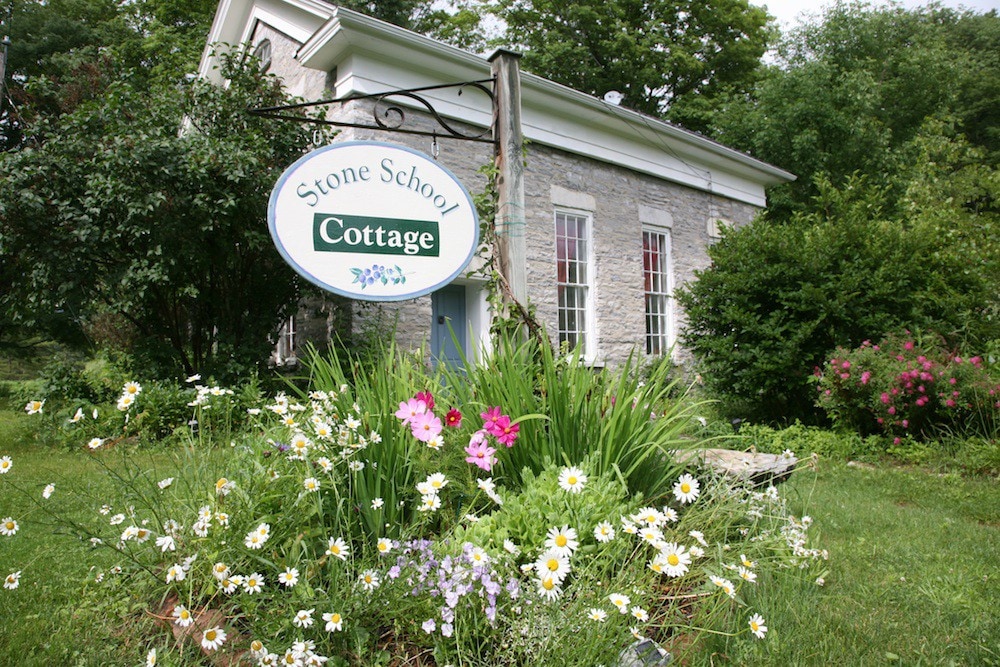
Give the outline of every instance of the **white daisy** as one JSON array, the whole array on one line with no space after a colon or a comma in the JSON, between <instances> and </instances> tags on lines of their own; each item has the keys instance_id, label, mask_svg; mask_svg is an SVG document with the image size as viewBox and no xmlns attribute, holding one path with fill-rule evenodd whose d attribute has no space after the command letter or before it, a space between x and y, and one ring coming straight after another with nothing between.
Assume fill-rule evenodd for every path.
<instances>
[{"instance_id":1,"label":"white daisy","mask_svg":"<svg viewBox=\"0 0 1000 667\"><path fill-rule=\"evenodd\" d=\"M624 614L628 613L628 609L631 601L628 596L615 593L608 596L609 601L618 609L620 613Z\"/></svg>"},{"instance_id":2,"label":"white daisy","mask_svg":"<svg viewBox=\"0 0 1000 667\"><path fill-rule=\"evenodd\" d=\"M6 589L13 590L19 587L19 580L21 575L21 571L17 571L11 573L6 576L4 582L3 587Z\"/></svg>"},{"instance_id":3,"label":"white daisy","mask_svg":"<svg viewBox=\"0 0 1000 667\"><path fill-rule=\"evenodd\" d=\"M295 568L286 568L285 571L278 575L278 581L286 587L290 588L296 585L299 579L299 571Z\"/></svg>"},{"instance_id":4,"label":"white daisy","mask_svg":"<svg viewBox=\"0 0 1000 667\"><path fill-rule=\"evenodd\" d=\"M365 591L370 592L378 588L381 582L378 573L375 571L370 569L364 571L359 577L360 582Z\"/></svg>"},{"instance_id":5,"label":"white daisy","mask_svg":"<svg viewBox=\"0 0 1000 667\"><path fill-rule=\"evenodd\" d=\"M171 478L166 478L158 482L158 486L161 490L166 488L170 486L173 482L175 478L169 477Z\"/></svg>"},{"instance_id":6,"label":"white daisy","mask_svg":"<svg viewBox=\"0 0 1000 667\"><path fill-rule=\"evenodd\" d=\"M553 527L548 531L544 545L548 548L558 550L569 558L579 545L576 530L566 525L561 528Z\"/></svg>"},{"instance_id":7,"label":"white daisy","mask_svg":"<svg viewBox=\"0 0 1000 667\"><path fill-rule=\"evenodd\" d=\"M749 624L752 634L759 639L763 639L768 629L762 616L758 614L753 614L749 620L748 624Z\"/></svg>"},{"instance_id":8,"label":"white daisy","mask_svg":"<svg viewBox=\"0 0 1000 667\"><path fill-rule=\"evenodd\" d=\"M557 599L561 596L562 592L561 584L552 576L543 576L538 581L538 587L537 591L539 596L549 601Z\"/></svg>"},{"instance_id":9,"label":"white daisy","mask_svg":"<svg viewBox=\"0 0 1000 667\"><path fill-rule=\"evenodd\" d=\"M312 616L314 609L302 609L297 612L291 621L296 627L307 628L313 624L314 620Z\"/></svg>"},{"instance_id":10,"label":"white daisy","mask_svg":"<svg viewBox=\"0 0 1000 667\"><path fill-rule=\"evenodd\" d=\"M225 631L220 627L216 626L205 631L200 645L207 650L216 650L222 646L227 636Z\"/></svg>"},{"instance_id":11,"label":"white daisy","mask_svg":"<svg viewBox=\"0 0 1000 667\"><path fill-rule=\"evenodd\" d=\"M8 517L0 521L0 534L7 536L13 536L18 531L19 527L18 523L11 517Z\"/></svg>"},{"instance_id":12,"label":"white daisy","mask_svg":"<svg viewBox=\"0 0 1000 667\"><path fill-rule=\"evenodd\" d=\"M180 627L187 627L193 623L194 618L190 611L183 605L177 604L172 611L172 615L175 619L174 623Z\"/></svg>"},{"instance_id":13,"label":"white daisy","mask_svg":"<svg viewBox=\"0 0 1000 667\"><path fill-rule=\"evenodd\" d=\"M316 492L320 489L320 484L319 480L313 477L308 477L303 482L303 486L307 492Z\"/></svg>"},{"instance_id":14,"label":"white daisy","mask_svg":"<svg viewBox=\"0 0 1000 667\"><path fill-rule=\"evenodd\" d=\"M597 541L605 544L615 538L615 531L612 525L608 521L603 521L594 527L594 536Z\"/></svg>"},{"instance_id":15,"label":"white daisy","mask_svg":"<svg viewBox=\"0 0 1000 667\"><path fill-rule=\"evenodd\" d=\"M534 564L537 575L542 579L546 577L552 577L560 584L570 572L570 565L568 556L564 554L561 550L553 549L549 549L540 555Z\"/></svg>"},{"instance_id":16,"label":"white daisy","mask_svg":"<svg viewBox=\"0 0 1000 667\"><path fill-rule=\"evenodd\" d=\"M54 484L47 484L43 490L42 495L44 499L49 499L53 493L55 489Z\"/></svg>"},{"instance_id":17,"label":"white daisy","mask_svg":"<svg viewBox=\"0 0 1000 667\"><path fill-rule=\"evenodd\" d=\"M691 556L686 551L684 546L672 542L663 544L657 557L662 563L664 572L667 576L674 577L680 577L686 573L691 562Z\"/></svg>"},{"instance_id":18,"label":"white daisy","mask_svg":"<svg viewBox=\"0 0 1000 667\"><path fill-rule=\"evenodd\" d=\"M341 614L336 612L329 613L323 613L322 618L326 623L325 628L327 632L342 631L343 618Z\"/></svg>"},{"instance_id":19,"label":"white daisy","mask_svg":"<svg viewBox=\"0 0 1000 667\"><path fill-rule=\"evenodd\" d=\"M246 592L250 594L259 593L264 585L265 583L263 576L256 572L244 578L243 587Z\"/></svg>"},{"instance_id":20,"label":"white daisy","mask_svg":"<svg viewBox=\"0 0 1000 667\"><path fill-rule=\"evenodd\" d=\"M558 482L561 488L565 491L573 493L578 493L582 491L588 479L586 474L578 468L574 467L569 467L562 470L559 476Z\"/></svg>"},{"instance_id":21,"label":"white daisy","mask_svg":"<svg viewBox=\"0 0 1000 667\"><path fill-rule=\"evenodd\" d=\"M328 538L328 547L326 551L327 554L337 557L343 561L346 560L350 552L350 546L341 538Z\"/></svg>"},{"instance_id":22,"label":"white daisy","mask_svg":"<svg viewBox=\"0 0 1000 667\"><path fill-rule=\"evenodd\" d=\"M673 487L673 492L676 500L682 504L687 504L696 500L700 493L700 484L698 480L689 474L682 474Z\"/></svg>"},{"instance_id":23,"label":"white daisy","mask_svg":"<svg viewBox=\"0 0 1000 667\"><path fill-rule=\"evenodd\" d=\"M588 616L591 620L602 623L606 621L607 617L607 613L603 610L596 608L591 608L588 612Z\"/></svg>"},{"instance_id":24,"label":"white daisy","mask_svg":"<svg viewBox=\"0 0 1000 667\"><path fill-rule=\"evenodd\" d=\"M12 459L8 456L0 457L0 474L6 474L12 467Z\"/></svg>"}]
</instances>

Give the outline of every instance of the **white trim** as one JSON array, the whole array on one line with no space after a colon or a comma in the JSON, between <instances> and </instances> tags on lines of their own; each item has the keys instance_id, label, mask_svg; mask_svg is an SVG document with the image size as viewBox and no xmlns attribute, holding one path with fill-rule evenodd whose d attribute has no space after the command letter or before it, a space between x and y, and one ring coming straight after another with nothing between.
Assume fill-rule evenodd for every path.
<instances>
[{"instance_id":1,"label":"white trim","mask_svg":"<svg viewBox=\"0 0 1000 667\"><path fill-rule=\"evenodd\" d=\"M794 180L792 174L698 135L654 118L608 104L599 99L526 72L522 74L522 114L525 139L757 206L766 205L764 187ZM368 93L489 78L490 66L484 58L364 15L313 0L221 0L208 42L224 41L232 43L249 36L255 20L263 20L302 43L297 56L303 66L328 72L338 67L337 94ZM481 127L489 126L493 117L488 98L470 91L459 98L451 91L430 91L425 95L443 116ZM198 72L209 78L214 78L207 47Z\"/></svg>"},{"instance_id":2,"label":"white trim","mask_svg":"<svg viewBox=\"0 0 1000 667\"><path fill-rule=\"evenodd\" d=\"M561 344L561 331L558 320L561 308L558 302L558 290L560 283L558 276L559 250L559 238L557 232L557 219L560 214L584 219L586 254L584 259L586 279L583 283L562 283L568 286L582 287L585 291L585 300L583 306L583 334L582 338L584 358L590 364L599 358L598 343L598 324L596 312L596 288L597 284L595 244L594 239L594 216L592 211L562 206L554 206L552 218L555 255L554 257L557 274L555 283L556 291L556 340ZM579 341L579 328L573 331Z\"/></svg>"}]
</instances>

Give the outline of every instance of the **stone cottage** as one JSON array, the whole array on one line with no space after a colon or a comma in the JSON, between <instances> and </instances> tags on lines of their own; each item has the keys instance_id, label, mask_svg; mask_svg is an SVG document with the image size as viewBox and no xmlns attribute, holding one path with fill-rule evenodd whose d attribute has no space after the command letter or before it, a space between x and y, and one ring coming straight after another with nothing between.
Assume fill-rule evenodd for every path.
<instances>
[{"instance_id":1,"label":"stone cottage","mask_svg":"<svg viewBox=\"0 0 1000 667\"><path fill-rule=\"evenodd\" d=\"M526 147L524 165L524 268L528 299L554 342L580 347L587 360L596 365L619 363L635 350L651 356L670 354L683 319L670 296L673 290L710 262L705 249L718 237L720 226L746 224L765 203L765 187L794 179L791 174L692 132L614 105L614 94L599 99L526 72L520 73L522 126ZM334 141L375 140L399 144L430 154L460 179L471 193L481 192L487 182L479 170L493 161L493 144L452 139L433 118L435 113L460 133L471 136L490 131L493 111L491 96L475 86L451 85L477 81L490 88L491 68L488 59L321 0L221 0L209 37L209 44L224 43L255 52L270 71L280 77L289 93L309 101L336 100L391 91L420 89L417 93L390 98L404 112L406 125L429 133L421 136L372 129L373 113L391 125L400 115L372 97L328 104L327 118L347 124ZM377 322L395 324L399 343L408 346L426 345L431 358L475 357L488 348L490 313L483 280L475 275L476 259L464 274L434 293L399 303L353 304L348 324L356 331ZM314 305L289 322L278 348L278 361L293 355L298 339L325 335L326 313ZM212 49L206 48L199 75L218 80Z\"/></svg>"}]
</instances>

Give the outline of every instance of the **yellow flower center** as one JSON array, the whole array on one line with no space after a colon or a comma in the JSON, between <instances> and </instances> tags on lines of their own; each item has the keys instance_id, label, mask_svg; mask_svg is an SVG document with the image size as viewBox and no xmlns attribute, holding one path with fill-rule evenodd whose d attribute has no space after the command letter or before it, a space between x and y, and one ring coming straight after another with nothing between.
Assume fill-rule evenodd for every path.
<instances>
[{"instance_id":1,"label":"yellow flower center","mask_svg":"<svg viewBox=\"0 0 1000 667\"><path fill-rule=\"evenodd\" d=\"M676 554L672 553L667 557L667 562L672 566L676 566L679 564L680 560Z\"/></svg>"},{"instance_id":2,"label":"yellow flower center","mask_svg":"<svg viewBox=\"0 0 1000 667\"><path fill-rule=\"evenodd\" d=\"M568 541L565 535L559 534L555 540L555 544L560 547L564 547L567 545Z\"/></svg>"},{"instance_id":3,"label":"yellow flower center","mask_svg":"<svg viewBox=\"0 0 1000 667\"><path fill-rule=\"evenodd\" d=\"M572 486L577 484L577 477L575 476L571 476L567 479L567 483Z\"/></svg>"},{"instance_id":4,"label":"yellow flower center","mask_svg":"<svg viewBox=\"0 0 1000 667\"><path fill-rule=\"evenodd\" d=\"M342 618L340 614L338 613L334 613L331 618L331 622L335 624L337 624L341 623Z\"/></svg>"},{"instance_id":5,"label":"yellow flower center","mask_svg":"<svg viewBox=\"0 0 1000 667\"><path fill-rule=\"evenodd\" d=\"M335 555L338 555L341 551L339 546L333 544L330 548L331 553Z\"/></svg>"},{"instance_id":6,"label":"yellow flower center","mask_svg":"<svg viewBox=\"0 0 1000 667\"><path fill-rule=\"evenodd\" d=\"M215 630L208 630L205 634L205 638L209 641L215 641L217 634Z\"/></svg>"},{"instance_id":7,"label":"yellow flower center","mask_svg":"<svg viewBox=\"0 0 1000 667\"><path fill-rule=\"evenodd\" d=\"M542 585L545 590L550 590L554 589L555 585L553 578L546 578L542 581Z\"/></svg>"},{"instance_id":8,"label":"yellow flower center","mask_svg":"<svg viewBox=\"0 0 1000 667\"><path fill-rule=\"evenodd\" d=\"M12 530L16 527L15 526L14 522L10 521L5 523L5 526L7 530Z\"/></svg>"},{"instance_id":9,"label":"yellow flower center","mask_svg":"<svg viewBox=\"0 0 1000 667\"><path fill-rule=\"evenodd\" d=\"M263 647L263 643L258 640L254 640L251 644L251 650L257 652L261 651Z\"/></svg>"},{"instance_id":10,"label":"yellow flower center","mask_svg":"<svg viewBox=\"0 0 1000 667\"><path fill-rule=\"evenodd\" d=\"M687 483L682 483L680 488L682 492L682 493L686 494L690 493L691 489L691 486Z\"/></svg>"},{"instance_id":11,"label":"yellow flower center","mask_svg":"<svg viewBox=\"0 0 1000 667\"><path fill-rule=\"evenodd\" d=\"M367 582L368 584L372 583L372 579L371 575L365 575L364 579L366 584Z\"/></svg>"},{"instance_id":12,"label":"yellow flower center","mask_svg":"<svg viewBox=\"0 0 1000 667\"><path fill-rule=\"evenodd\" d=\"M546 567L551 571L557 571L559 568L559 561L554 558L550 558L546 563Z\"/></svg>"},{"instance_id":13,"label":"yellow flower center","mask_svg":"<svg viewBox=\"0 0 1000 667\"><path fill-rule=\"evenodd\" d=\"M752 631L756 632L759 630L759 626L757 622L751 620L750 624Z\"/></svg>"},{"instance_id":14,"label":"yellow flower center","mask_svg":"<svg viewBox=\"0 0 1000 667\"><path fill-rule=\"evenodd\" d=\"M190 612L187 610L183 610L180 614L180 618L184 620L186 620L190 618Z\"/></svg>"}]
</instances>

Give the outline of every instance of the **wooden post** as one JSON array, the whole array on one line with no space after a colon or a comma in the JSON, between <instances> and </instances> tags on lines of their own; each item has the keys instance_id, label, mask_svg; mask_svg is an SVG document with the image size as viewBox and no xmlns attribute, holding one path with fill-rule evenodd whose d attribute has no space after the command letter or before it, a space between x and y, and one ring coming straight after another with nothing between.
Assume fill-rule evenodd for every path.
<instances>
[{"instance_id":1,"label":"wooden post","mask_svg":"<svg viewBox=\"0 0 1000 667\"><path fill-rule=\"evenodd\" d=\"M489 58L492 74L495 78L493 126L495 143L495 161L498 172L497 177L498 198L495 225L498 241L500 271L509 286L510 296L520 305L527 302L524 193L523 182L523 137L521 125L521 105L519 61L521 54L503 49L497 49Z\"/></svg>"}]
</instances>

